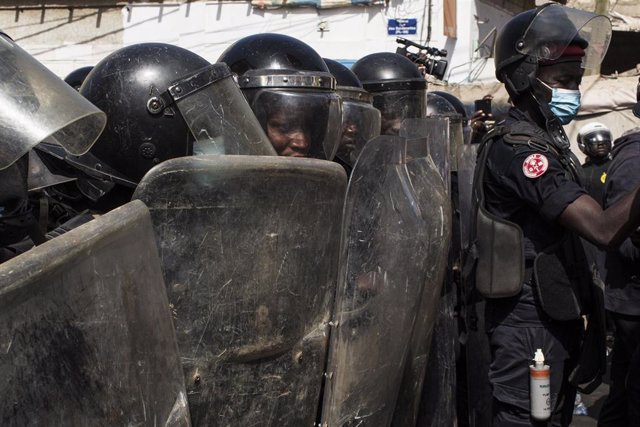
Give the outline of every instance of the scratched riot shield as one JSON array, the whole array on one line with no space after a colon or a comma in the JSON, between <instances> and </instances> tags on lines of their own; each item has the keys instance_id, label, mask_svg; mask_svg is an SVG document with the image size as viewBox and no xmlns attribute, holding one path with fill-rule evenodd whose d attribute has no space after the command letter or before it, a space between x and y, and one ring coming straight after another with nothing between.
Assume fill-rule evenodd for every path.
<instances>
[{"instance_id":1,"label":"scratched riot shield","mask_svg":"<svg viewBox=\"0 0 640 427\"><path fill-rule=\"evenodd\" d=\"M316 159L297 159L285 157L231 156L200 156L168 160L153 169L142 179L134 196L143 200L150 208L160 251L168 294L172 308L193 423L200 426L229 425L311 426L316 418L327 351L331 304L335 293L342 207L346 188L346 176L339 164Z\"/></svg>"},{"instance_id":2,"label":"scratched riot shield","mask_svg":"<svg viewBox=\"0 0 640 427\"><path fill-rule=\"evenodd\" d=\"M465 358L464 381L466 385L467 403L461 410L466 410L470 425L491 425L491 386L488 380L488 375L490 359L490 350L484 326L484 302L474 290L473 277L466 277L463 273L461 291L463 300L461 316L465 319L465 330L466 338L460 355ZM461 267L467 265L469 254L471 226L473 222L473 207L472 198L473 178L479 144L469 144L461 147L458 156L458 175L461 251Z\"/></svg>"},{"instance_id":3,"label":"scratched riot shield","mask_svg":"<svg viewBox=\"0 0 640 427\"><path fill-rule=\"evenodd\" d=\"M432 312L436 320L430 323L423 319L423 323L416 328L412 337L412 353L411 364L405 371L402 383L400 398L397 402L393 422L393 426L414 426L417 420L425 419L425 412L431 423L441 422L445 424L452 421L455 399L451 398L451 388L455 386L454 342L456 334L452 330L455 326L453 315L455 292L452 283L451 272L454 262L448 245L447 249L439 261L442 266L441 274L437 278L443 286ZM451 137L453 135L451 119L457 117L448 110L452 108L447 101L446 108L439 110L430 110L432 117L417 119L407 119L402 123L400 134L419 141L426 145L435 164L445 183L449 204L454 202L451 174L450 146L456 143ZM444 408L448 409L442 415L434 412ZM448 219L451 223L455 217L450 215Z\"/></svg>"},{"instance_id":4,"label":"scratched riot shield","mask_svg":"<svg viewBox=\"0 0 640 427\"><path fill-rule=\"evenodd\" d=\"M2 377L1 386L0 420L3 426L133 426L190 426L184 381L181 373L176 341L148 210L140 201L130 203L0 265L0 370Z\"/></svg>"},{"instance_id":5,"label":"scratched riot shield","mask_svg":"<svg viewBox=\"0 0 640 427\"><path fill-rule=\"evenodd\" d=\"M449 150L450 138L450 126L448 117L433 117L431 118L423 118L405 119L402 123L400 130L400 136L409 139L417 139L422 140L427 147L429 156L431 157L445 184L447 192L450 192L450 176L451 166Z\"/></svg>"},{"instance_id":6,"label":"scratched riot shield","mask_svg":"<svg viewBox=\"0 0 640 427\"><path fill-rule=\"evenodd\" d=\"M322 417L322 426L341 426L350 425L383 426L391 423L405 370L415 368L411 359L418 358L412 340L416 328L424 328L426 336L434 321L442 281L439 277L444 269L448 243L450 208L443 182L422 141L411 141L395 136L380 136L366 144L351 175L344 214L340 269L331 341Z\"/></svg>"}]
</instances>

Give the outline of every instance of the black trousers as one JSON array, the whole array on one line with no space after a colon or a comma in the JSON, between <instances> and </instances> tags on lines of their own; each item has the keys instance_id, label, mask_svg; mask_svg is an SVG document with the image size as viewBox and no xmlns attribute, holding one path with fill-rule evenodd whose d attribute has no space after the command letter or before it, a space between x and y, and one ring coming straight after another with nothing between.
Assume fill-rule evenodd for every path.
<instances>
[{"instance_id":1,"label":"black trousers","mask_svg":"<svg viewBox=\"0 0 640 427\"><path fill-rule=\"evenodd\" d=\"M640 316L633 316L611 313L615 326L615 338L612 356L610 378L611 378L610 391L601 410L598 425L600 427L610 427L614 426L627 427L640 426Z\"/></svg>"},{"instance_id":2,"label":"black trousers","mask_svg":"<svg viewBox=\"0 0 640 427\"><path fill-rule=\"evenodd\" d=\"M492 357L489 376L493 389L493 427L536 426L568 426L572 418L576 389L568 384L568 376L576 365L582 328L582 320L566 322L552 322L548 325L532 326L495 325L488 330ZM551 398L552 418L547 422L537 422L530 417L529 385L529 366L537 348L543 349L546 361L551 371Z\"/></svg>"}]
</instances>

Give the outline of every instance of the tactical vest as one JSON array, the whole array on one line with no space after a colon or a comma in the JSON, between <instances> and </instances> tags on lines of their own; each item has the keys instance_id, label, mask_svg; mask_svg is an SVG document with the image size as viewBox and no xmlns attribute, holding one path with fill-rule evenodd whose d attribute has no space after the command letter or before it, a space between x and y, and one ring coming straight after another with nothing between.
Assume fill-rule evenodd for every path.
<instances>
[{"instance_id":1,"label":"tactical vest","mask_svg":"<svg viewBox=\"0 0 640 427\"><path fill-rule=\"evenodd\" d=\"M558 159L566 172L567 178L580 183L580 177L577 159L569 153L562 153L548 141L548 136L543 130L528 122L521 121L505 126L498 126L484 137L479 148L473 184L473 220L470 253L467 258L471 264L465 269L475 275L475 287L481 295L487 298L505 298L519 294L525 281L531 283L535 294L545 312L552 318L558 320L578 319L587 309L593 272L589 269L590 264L579 239L575 234L567 231L553 244L538 253L532 263L525 264L523 231L517 224L495 216L486 209L483 184L488 154L494 141L499 138L509 145L526 145Z\"/></svg>"}]
</instances>

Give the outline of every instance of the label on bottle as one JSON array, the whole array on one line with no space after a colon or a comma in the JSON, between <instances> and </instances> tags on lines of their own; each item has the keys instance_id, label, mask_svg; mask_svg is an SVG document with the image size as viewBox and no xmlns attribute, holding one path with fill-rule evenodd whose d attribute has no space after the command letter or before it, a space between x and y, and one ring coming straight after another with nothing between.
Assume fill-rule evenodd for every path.
<instances>
[{"instance_id":1,"label":"label on bottle","mask_svg":"<svg viewBox=\"0 0 640 427\"><path fill-rule=\"evenodd\" d=\"M531 415L535 420L546 420L550 418L551 412L550 372L549 366L548 365L538 368L531 364L530 369L530 393Z\"/></svg>"}]
</instances>

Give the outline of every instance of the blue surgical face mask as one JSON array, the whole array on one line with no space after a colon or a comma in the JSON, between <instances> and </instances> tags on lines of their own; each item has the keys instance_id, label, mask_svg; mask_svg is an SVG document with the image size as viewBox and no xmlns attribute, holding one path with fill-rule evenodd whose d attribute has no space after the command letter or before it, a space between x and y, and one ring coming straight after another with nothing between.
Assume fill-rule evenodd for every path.
<instances>
[{"instance_id":1,"label":"blue surgical face mask","mask_svg":"<svg viewBox=\"0 0 640 427\"><path fill-rule=\"evenodd\" d=\"M550 86L539 80L541 84L551 91L551 100L548 105L551 111L559 120L561 124L565 125L571 122L576 117L581 104L581 94L579 90L574 90L548 87Z\"/></svg>"}]
</instances>

